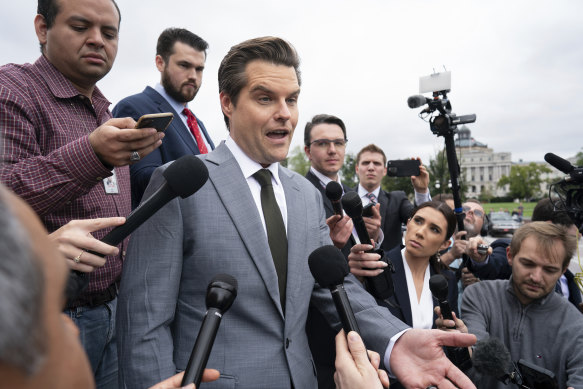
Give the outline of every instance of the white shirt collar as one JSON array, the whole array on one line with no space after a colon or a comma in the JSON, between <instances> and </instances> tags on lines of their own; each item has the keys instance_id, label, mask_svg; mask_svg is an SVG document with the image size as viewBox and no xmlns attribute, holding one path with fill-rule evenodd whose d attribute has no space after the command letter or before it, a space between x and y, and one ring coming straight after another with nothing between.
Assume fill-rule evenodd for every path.
<instances>
[{"instance_id":1,"label":"white shirt collar","mask_svg":"<svg viewBox=\"0 0 583 389\"><path fill-rule=\"evenodd\" d=\"M331 181L335 181L341 184L340 176L339 172L337 175L337 179L335 180L334 180L326 176L318 171L313 167L311 165L310 169L310 173L311 172L320 180L324 187Z\"/></svg>"},{"instance_id":2,"label":"white shirt collar","mask_svg":"<svg viewBox=\"0 0 583 389\"><path fill-rule=\"evenodd\" d=\"M157 83L154 88L170 105L176 112L182 115L183 108L184 109L187 105L187 104L179 102L170 96L168 95L163 86L159 83Z\"/></svg>"},{"instance_id":3,"label":"white shirt collar","mask_svg":"<svg viewBox=\"0 0 583 389\"><path fill-rule=\"evenodd\" d=\"M240 167L242 171L245 178L248 179L255 173L259 170L263 168L260 164L250 158L229 135L224 143L229 149L233 155ZM279 163L276 162L269 165L266 169L270 170L277 186L281 185L281 182L279 178Z\"/></svg>"},{"instance_id":4,"label":"white shirt collar","mask_svg":"<svg viewBox=\"0 0 583 389\"><path fill-rule=\"evenodd\" d=\"M368 193L373 193L377 199L379 198L380 188L380 186L371 192L369 192L364 188L362 187L360 183L359 182L358 189L358 193L361 198L365 198Z\"/></svg>"}]
</instances>

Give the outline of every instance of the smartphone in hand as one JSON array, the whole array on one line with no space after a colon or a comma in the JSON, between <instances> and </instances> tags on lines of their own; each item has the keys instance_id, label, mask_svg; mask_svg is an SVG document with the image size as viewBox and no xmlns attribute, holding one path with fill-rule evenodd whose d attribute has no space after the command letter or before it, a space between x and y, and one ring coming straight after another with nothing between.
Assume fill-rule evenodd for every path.
<instances>
[{"instance_id":1,"label":"smartphone in hand","mask_svg":"<svg viewBox=\"0 0 583 389\"><path fill-rule=\"evenodd\" d=\"M136 129L141 128L155 128L158 132L165 131L173 119L173 113L167 112L168 113L147 114L140 117L135 127Z\"/></svg>"}]
</instances>

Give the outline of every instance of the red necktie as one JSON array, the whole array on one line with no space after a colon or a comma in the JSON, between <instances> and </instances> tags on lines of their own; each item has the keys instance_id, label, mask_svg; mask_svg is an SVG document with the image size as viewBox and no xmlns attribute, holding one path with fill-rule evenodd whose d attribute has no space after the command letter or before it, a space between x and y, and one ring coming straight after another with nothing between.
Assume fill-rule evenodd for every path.
<instances>
[{"instance_id":1,"label":"red necktie","mask_svg":"<svg viewBox=\"0 0 583 389\"><path fill-rule=\"evenodd\" d=\"M183 112L187 117L187 124L197 143L198 148L201 154L207 154L208 152L206 145L204 141L195 116L189 108L184 108Z\"/></svg>"}]
</instances>

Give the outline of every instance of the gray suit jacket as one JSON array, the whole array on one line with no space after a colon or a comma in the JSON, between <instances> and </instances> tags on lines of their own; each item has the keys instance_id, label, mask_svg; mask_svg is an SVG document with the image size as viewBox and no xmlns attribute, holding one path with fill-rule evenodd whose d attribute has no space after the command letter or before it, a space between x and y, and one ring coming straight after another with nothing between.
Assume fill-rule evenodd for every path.
<instances>
[{"instance_id":1,"label":"gray suit jacket","mask_svg":"<svg viewBox=\"0 0 583 389\"><path fill-rule=\"evenodd\" d=\"M121 380L126 388L145 388L185 369L206 310L205 297L208 283L218 273L228 273L238 280L238 296L222 320L207 367L221 371L220 380L203 385L207 388L290 388L292 381L295 388L317 388L316 377L305 332L305 325L309 304L316 306L336 329L341 327L329 291L316 285L308 267L307 256L315 249L330 242L320 194L306 179L280 166L279 174L285 191L288 214L288 274L285 318L282 312L275 269L259 214L245 179L234 157L225 145L221 144L217 149L202 158L209 170L209 180L197 193L186 199L174 199L133 233L124 267L118 304L117 329ZM356 316L368 347L383 355L390 338L407 327L378 304L351 275L345 283ZM146 193L146 197L162 183L164 166L156 170Z\"/></svg>"}]
</instances>

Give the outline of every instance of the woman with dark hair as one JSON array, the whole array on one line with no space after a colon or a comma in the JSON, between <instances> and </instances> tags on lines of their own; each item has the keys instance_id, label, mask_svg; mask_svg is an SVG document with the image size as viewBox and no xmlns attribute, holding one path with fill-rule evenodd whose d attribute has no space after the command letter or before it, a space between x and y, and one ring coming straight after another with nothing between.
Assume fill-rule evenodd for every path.
<instances>
[{"instance_id":1,"label":"woman with dark hair","mask_svg":"<svg viewBox=\"0 0 583 389\"><path fill-rule=\"evenodd\" d=\"M413 328L420 328L429 329L434 327L435 318L433 309L437 302L432 296L429 286L429 278L435 274L443 274L448 282L448 301L458 317L457 302L458 290L455 274L440 262L439 252L448 247L450 238L456 228L456 218L450 207L443 202L431 201L422 204L413 209L412 214L407 223L407 230L405 236L405 248L398 246L388 252L387 256L393 263L396 272L392 274L394 286L394 295L386 300L378 300L379 304L388 307L392 314Z\"/></svg>"}]
</instances>

